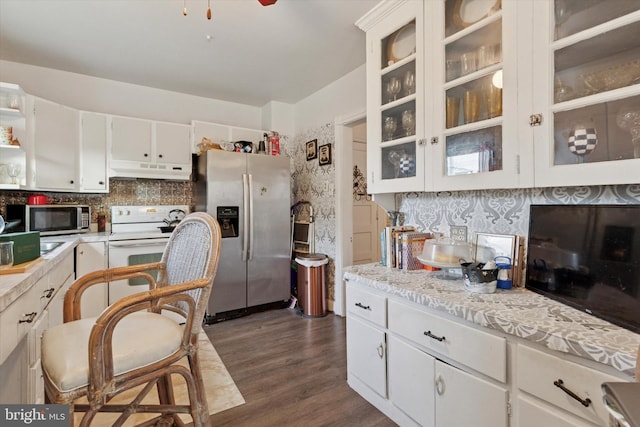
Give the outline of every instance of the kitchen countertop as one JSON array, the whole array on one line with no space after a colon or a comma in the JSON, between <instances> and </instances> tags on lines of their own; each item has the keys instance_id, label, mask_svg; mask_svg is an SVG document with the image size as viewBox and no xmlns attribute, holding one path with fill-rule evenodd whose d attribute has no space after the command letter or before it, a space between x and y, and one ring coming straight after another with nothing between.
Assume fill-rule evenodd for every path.
<instances>
[{"instance_id":1,"label":"kitchen countertop","mask_svg":"<svg viewBox=\"0 0 640 427\"><path fill-rule=\"evenodd\" d=\"M631 377L635 377L636 358L640 344L640 335L523 288L504 290L499 289L493 294L479 294L466 291L461 280L444 280L425 270L405 271L384 267L378 263L345 267L344 279L357 281L371 287L433 309L445 312L469 322L538 343L554 350L577 356L610 366Z\"/></svg>"},{"instance_id":2,"label":"kitchen countertop","mask_svg":"<svg viewBox=\"0 0 640 427\"><path fill-rule=\"evenodd\" d=\"M39 262L35 263L24 273L8 274L0 275L0 312L4 311L8 306L36 284L36 282L47 274L64 259L66 255L71 254L79 242L88 242L105 241L109 238L107 233L89 233L87 234L81 234L54 236L45 236L41 237L41 242L63 242L63 244L39 258Z\"/></svg>"}]
</instances>

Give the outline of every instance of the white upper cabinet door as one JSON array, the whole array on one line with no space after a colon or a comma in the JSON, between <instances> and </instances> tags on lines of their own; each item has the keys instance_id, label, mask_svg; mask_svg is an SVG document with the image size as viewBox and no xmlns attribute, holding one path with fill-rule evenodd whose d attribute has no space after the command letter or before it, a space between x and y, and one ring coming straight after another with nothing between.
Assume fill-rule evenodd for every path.
<instances>
[{"instance_id":1,"label":"white upper cabinet door","mask_svg":"<svg viewBox=\"0 0 640 427\"><path fill-rule=\"evenodd\" d=\"M576 0L550 0L542 2L534 2L533 17L534 24L533 67L534 106L531 114L537 114L534 119L541 118L541 125L533 127L535 158L535 183L537 187L575 185L627 184L640 182L640 36L640 1L613 1L599 2Z\"/></svg>"},{"instance_id":2,"label":"white upper cabinet door","mask_svg":"<svg viewBox=\"0 0 640 427\"><path fill-rule=\"evenodd\" d=\"M31 126L33 148L32 153L31 187L35 189L41 189L65 191L71 191L79 188L77 162L79 139L79 111L74 109L42 99L33 97L33 112Z\"/></svg>"},{"instance_id":3,"label":"white upper cabinet door","mask_svg":"<svg viewBox=\"0 0 640 427\"><path fill-rule=\"evenodd\" d=\"M80 112L80 119L81 132L80 141L80 148L81 154L80 161L81 179L80 181L81 191L92 192L108 192L107 163L107 117L101 114L86 112Z\"/></svg>"},{"instance_id":4,"label":"white upper cabinet door","mask_svg":"<svg viewBox=\"0 0 640 427\"><path fill-rule=\"evenodd\" d=\"M191 164L191 150L190 146L191 126L173 123L155 122L155 155L154 162L159 163Z\"/></svg>"},{"instance_id":5,"label":"white upper cabinet door","mask_svg":"<svg viewBox=\"0 0 640 427\"><path fill-rule=\"evenodd\" d=\"M390 193L402 191L422 191L425 186L425 117L424 100L425 92L424 51L424 2L413 1L404 3L386 2L382 3L358 21L357 25L366 32L367 64L367 180L368 190L373 193Z\"/></svg>"},{"instance_id":6,"label":"white upper cabinet door","mask_svg":"<svg viewBox=\"0 0 640 427\"><path fill-rule=\"evenodd\" d=\"M432 169L432 184L424 186L428 191L523 187L533 183L531 168L520 169L521 144L518 137L519 115L518 88L521 83L518 76L518 53L529 50L530 37L518 21L518 16L526 15L527 1L480 1L475 7L460 0L427 2L429 8L425 13L426 24L432 29L430 41L426 45L434 49L426 54L433 96L429 96L431 127L427 132L434 149L427 163Z\"/></svg>"},{"instance_id":7,"label":"white upper cabinet door","mask_svg":"<svg viewBox=\"0 0 640 427\"><path fill-rule=\"evenodd\" d=\"M152 162L152 121L125 117L112 117L111 160L120 160L142 162Z\"/></svg>"}]
</instances>

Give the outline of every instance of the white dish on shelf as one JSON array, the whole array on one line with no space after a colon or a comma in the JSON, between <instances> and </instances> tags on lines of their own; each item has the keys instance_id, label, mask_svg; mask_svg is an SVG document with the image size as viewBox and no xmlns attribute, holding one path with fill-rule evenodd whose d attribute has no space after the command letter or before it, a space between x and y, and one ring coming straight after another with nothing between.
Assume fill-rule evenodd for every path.
<instances>
[{"instance_id":1,"label":"white dish on shelf","mask_svg":"<svg viewBox=\"0 0 640 427\"><path fill-rule=\"evenodd\" d=\"M388 43L387 50L387 56L390 61L396 62L414 53L416 49L416 32L415 23L411 22L403 27L394 34L391 37Z\"/></svg>"},{"instance_id":2,"label":"white dish on shelf","mask_svg":"<svg viewBox=\"0 0 640 427\"><path fill-rule=\"evenodd\" d=\"M457 0L454 6L453 18L457 26L461 28L465 28L477 22L499 10L501 6L501 0Z\"/></svg>"}]
</instances>

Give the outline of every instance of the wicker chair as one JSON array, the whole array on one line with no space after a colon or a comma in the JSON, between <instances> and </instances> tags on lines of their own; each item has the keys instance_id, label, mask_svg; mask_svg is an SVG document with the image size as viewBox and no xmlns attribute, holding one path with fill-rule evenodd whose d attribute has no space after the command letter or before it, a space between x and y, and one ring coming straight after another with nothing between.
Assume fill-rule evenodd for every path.
<instances>
[{"instance_id":1,"label":"wicker chair","mask_svg":"<svg viewBox=\"0 0 640 427\"><path fill-rule=\"evenodd\" d=\"M207 426L209 417L204 387L198 359L198 338L219 260L220 248L220 229L218 224L209 214L193 213L185 217L173 232L160 262L93 272L77 280L64 297L64 323L45 331L42 338L42 365L46 397L49 403L70 404L71 418L76 411L84 413L80 426L89 426L98 412L115 412L121 414L113 425L122 425L133 413L146 412L160 414L152 420L140 425L184 425L177 414L191 414L195 426ZM120 299L104 310L99 317L81 319L81 296L89 286L132 277L144 278L150 282L150 290ZM189 405L176 405L174 397L171 375L183 376L188 390ZM141 390L132 402L124 404L109 403L115 395L142 385ZM142 399L157 387L159 405L141 404ZM147 271L153 269L158 270L158 279L154 279ZM187 357L189 367L175 362ZM83 396L89 403L77 402Z\"/></svg>"}]
</instances>

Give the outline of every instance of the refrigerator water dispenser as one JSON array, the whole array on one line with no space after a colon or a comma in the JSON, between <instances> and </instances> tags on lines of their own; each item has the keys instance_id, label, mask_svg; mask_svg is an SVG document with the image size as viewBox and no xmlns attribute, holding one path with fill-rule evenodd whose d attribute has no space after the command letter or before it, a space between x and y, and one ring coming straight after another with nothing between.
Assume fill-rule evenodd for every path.
<instances>
[{"instance_id":1,"label":"refrigerator water dispenser","mask_svg":"<svg viewBox=\"0 0 640 427\"><path fill-rule=\"evenodd\" d=\"M220 225L222 238L238 237L239 211L239 206L218 206L217 209L217 219Z\"/></svg>"}]
</instances>

